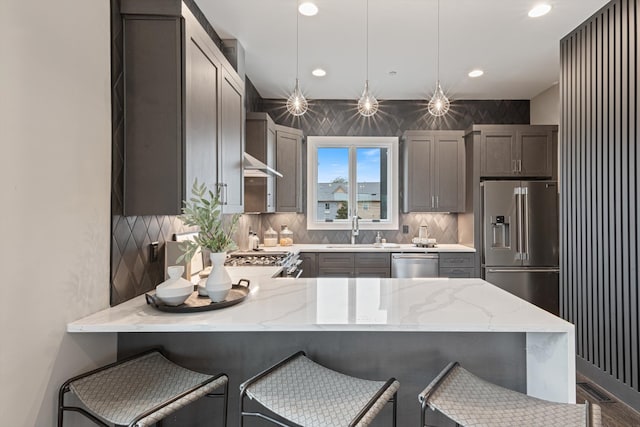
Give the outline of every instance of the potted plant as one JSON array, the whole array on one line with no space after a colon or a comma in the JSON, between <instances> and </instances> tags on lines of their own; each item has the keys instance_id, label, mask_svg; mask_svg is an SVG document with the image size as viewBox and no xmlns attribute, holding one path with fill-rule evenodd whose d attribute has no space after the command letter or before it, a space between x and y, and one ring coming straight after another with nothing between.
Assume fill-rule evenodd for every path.
<instances>
[{"instance_id":1,"label":"potted plant","mask_svg":"<svg viewBox=\"0 0 640 427\"><path fill-rule=\"evenodd\" d=\"M184 253L178 258L178 262L185 260L189 261L200 247L209 250L212 264L212 270L206 281L206 288L209 298L214 302L224 301L232 286L231 279L224 265L227 251L237 248L232 236L236 229L240 216L236 214L225 218L222 213L222 206L219 195L208 189L204 183L199 185L197 179L192 186L192 196L184 202L183 213L179 217L186 226L195 226L199 227L198 234L193 241L185 241L181 247Z\"/></svg>"}]
</instances>

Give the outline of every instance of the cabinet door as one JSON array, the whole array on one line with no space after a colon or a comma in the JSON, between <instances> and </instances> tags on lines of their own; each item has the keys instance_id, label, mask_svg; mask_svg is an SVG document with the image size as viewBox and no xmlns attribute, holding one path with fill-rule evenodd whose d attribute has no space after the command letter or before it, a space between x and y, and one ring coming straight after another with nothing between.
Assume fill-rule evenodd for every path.
<instances>
[{"instance_id":1,"label":"cabinet door","mask_svg":"<svg viewBox=\"0 0 640 427\"><path fill-rule=\"evenodd\" d=\"M124 120L125 146L123 214L127 216L164 214L173 215L181 212L184 189L183 182L183 170L184 162L182 146L184 136L182 122L183 111L182 30L181 18L172 17L154 19L126 16L123 21L124 101Z\"/></svg>"},{"instance_id":2,"label":"cabinet door","mask_svg":"<svg viewBox=\"0 0 640 427\"><path fill-rule=\"evenodd\" d=\"M246 152L267 165L275 169L275 157L276 153L275 140L275 125L266 113L248 113L246 121L245 150ZM245 177L245 212L251 212L271 213L275 212L275 178L271 175L267 177Z\"/></svg>"},{"instance_id":3,"label":"cabinet door","mask_svg":"<svg viewBox=\"0 0 640 427\"><path fill-rule=\"evenodd\" d=\"M391 276L390 268L356 268L354 276L357 278L390 278Z\"/></svg>"},{"instance_id":4,"label":"cabinet door","mask_svg":"<svg viewBox=\"0 0 640 427\"><path fill-rule=\"evenodd\" d=\"M244 213L244 183L243 172L244 134L244 90L241 84L235 81L230 74L223 70L221 82L221 131L219 173L219 183L222 196L224 213Z\"/></svg>"},{"instance_id":5,"label":"cabinet door","mask_svg":"<svg viewBox=\"0 0 640 427\"><path fill-rule=\"evenodd\" d=\"M517 132L519 162L517 166L519 175L525 177L543 177L547 178L552 176L552 165L553 155L552 132L549 130L535 129Z\"/></svg>"},{"instance_id":6,"label":"cabinet door","mask_svg":"<svg viewBox=\"0 0 640 427\"><path fill-rule=\"evenodd\" d=\"M218 106L220 70L220 64L212 51L211 46L212 42L194 18L185 19L186 48L186 134L185 153L186 161L184 177L186 189L185 199L191 196L192 185L197 177L198 183L205 183L210 190L215 191L217 182L218 144Z\"/></svg>"},{"instance_id":7,"label":"cabinet door","mask_svg":"<svg viewBox=\"0 0 640 427\"><path fill-rule=\"evenodd\" d=\"M302 162L301 155L302 133L288 132L278 125L276 128L276 169L284 176L275 178L276 184L276 212L302 212Z\"/></svg>"},{"instance_id":8,"label":"cabinet door","mask_svg":"<svg viewBox=\"0 0 640 427\"><path fill-rule=\"evenodd\" d=\"M435 151L434 185L435 203L435 210L442 212L459 212L464 210L464 142L462 132L460 135L442 136L438 136L434 145Z\"/></svg>"},{"instance_id":9,"label":"cabinet door","mask_svg":"<svg viewBox=\"0 0 640 427\"><path fill-rule=\"evenodd\" d=\"M517 148L516 135L514 131L506 130L491 131L483 132L481 139L481 177L500 177L517 176L516 168L517 152Z\"/></svg>"},{"instance_id":10,"label":"cabinet door","mask_svg":"<svg viewBox=\"0 0 640 427\"><path fill-rule=\"evenodd\" d=\"M434 137L430 135L414 136L409 137L405 140L404 151L404 178L405 184L404 193L404 212L429 212L435 210L435 196L432 183L432 172L434 163L433 154Z\"/></svg>"},{"instance_id":11,"label":"cabinet door","mask_svg":"<svg viewBox=\"0 0 640 427\"><path fill-rule=\"evenodd\" d=\"M301 277L305 278L309 278L318 277L318 264L317 260L318 254L316 253L300 253L299 256L302 261L301 267L303 271Z\"/></svg>"}]
</instances>

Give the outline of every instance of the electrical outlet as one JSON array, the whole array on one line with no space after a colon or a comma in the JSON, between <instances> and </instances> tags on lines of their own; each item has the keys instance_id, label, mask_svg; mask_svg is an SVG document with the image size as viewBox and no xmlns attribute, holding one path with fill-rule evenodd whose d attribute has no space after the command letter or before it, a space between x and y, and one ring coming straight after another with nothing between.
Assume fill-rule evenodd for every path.
<instances>
[{"instance_id":1,"label":"electrical outlet","mask_svg":"<svg viewBox=\"0 0 640 427\"><path fill-rule=\"evenodd\" d=\"M409 232L409 227L408 225L404 225L403 224L402 229L403 234L408 234Z\"/></svg>"},{"instance_id":2,"label":"electrical outlet","mask_svg":"<svg viewBox=\"0 0 640 427\"><path fill-rule=\"evenodd\" d=\"M150 246L150 262L157 262L159 257L158 248L159 250L159 242L155 241L157 242L154 242L150 243L149 248Z\"/></svg>"}]
</instances>

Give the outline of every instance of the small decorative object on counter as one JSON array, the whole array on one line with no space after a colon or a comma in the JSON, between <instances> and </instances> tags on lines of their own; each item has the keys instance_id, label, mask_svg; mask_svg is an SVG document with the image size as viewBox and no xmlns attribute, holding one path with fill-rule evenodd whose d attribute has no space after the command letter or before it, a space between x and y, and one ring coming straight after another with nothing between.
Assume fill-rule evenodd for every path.
<instances>
[{"instance_id":1,"label":"small decorative object on counter","mask_svg":"<svg viewBox=\"0 0 640 427\"><path fill-rule=\"evenodd\" d=\"M280 237L280 246L289 246L293 245L293 232L289 230L287 225L283 225L281 226Z\"/></svg>"},{"instance_id":2,"label":"small decorative object on counter","mask_svg":"<svg viewBox=\"0 0 640 427\"><path fill-rule=\"evenodd\" d=\"M277 245L278 241L278 235L276 231L271 227L269 227L269 228L264 234L264 246L267 247L274 247Z\"/></svg>"},{"instance_id":3,"label":"small decorative object on counter","mask_svg":"<svg viewBox=\"0 0 640 427\"><path fill-rule=\"evenodd\" d=\"M172 306L177 306L183 303L194 291L194 285L189 281L183 278L182 275L184 272L184 266L180 265L181 266L170 266L166 269L170 278L163 282L156 287L156 296L167 305Z\"/></svg>"},{"instance_id":4,"label":"small decorative object on counter","mask_svg":"<svg viewBox=\"0 0 640 427\"><path fill-rule=\"evenodd\" d=\"M256 233L252 232L250 235L249 242L249 250L258 250L259 246L259 239Z\"/></svg>"},{"instance_id":5,"label":"small decorative object on counter","mask_svg":"<svg viewBox=\"0 0 640 427\"><path fill-rule=\"evenodd\" d=\"M186 226L195 226L199 227L198 235L191 241L185 241L181 248L185 253L177 259L179 263L182 259L190 260L199 247L207 249L211 252L210 257L212 264L212 270L206 282L206 290L209 297L213 302L224 301L232 286L231 279L224 265L226 251L237 248L232 237L238 223L240 215L234 215L229 218L223 218L222 207L219 196L207 188L205 184L199 185L196 179L192 188L192 197L184 203L183 214L179 217Z\"/></svg>"},{"instance_id":6,"label":"small decorative object on counter","mask_svg":"<svg viewBox=\"0 0 640 427\"><path fill-rule=\"evenodd\" d=\"M376 234L374 246L377 247L381 247L383 242L382 243L382 238L380 233L378 230Z\"/></svg>"}]
</instances>

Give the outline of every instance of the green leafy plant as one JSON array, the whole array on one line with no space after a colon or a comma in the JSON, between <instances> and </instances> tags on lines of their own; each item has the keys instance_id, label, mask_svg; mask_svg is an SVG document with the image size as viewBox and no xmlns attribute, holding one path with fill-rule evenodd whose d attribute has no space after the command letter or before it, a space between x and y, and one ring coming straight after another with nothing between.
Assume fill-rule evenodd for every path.
<instances>
[{"instance_id":1,"label":"green leafy plant","mask_svg":"<svg viewBox=\"0 0 640 427\"><path fill-rule=\"evenodd\" d=\"M240 215L236 214L229 219L222 216L222 206L219 195L208 189L204 183L199 184L196 178L192 188L192 197L184 203L182 213L179 217L185 225L199 227L198 235L191 241L185 241L179 247L184 253L178 258L176 262L190 261L200 246L213 252L223 252L237 248L232 236L237 227Z\"/></svg>"}]
</instances>

